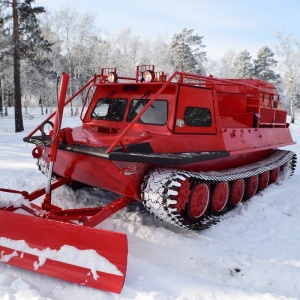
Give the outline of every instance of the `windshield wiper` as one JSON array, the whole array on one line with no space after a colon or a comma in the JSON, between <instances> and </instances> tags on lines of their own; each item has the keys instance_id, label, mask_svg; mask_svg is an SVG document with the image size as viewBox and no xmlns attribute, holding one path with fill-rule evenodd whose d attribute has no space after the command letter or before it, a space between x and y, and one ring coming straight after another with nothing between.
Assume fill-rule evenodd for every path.
<instances>
[{"instance_id":1,"label":"windshield wiper","mask_svg":"<svg viewBox=\"0 0 300 300\"><path fill-rule=\"evenodd\" d=\"M145 106L143 103L145 99L143 98L146 98L152 91L153 90L148 90L140 99L136 99L134 100L138 100L136 104L131 108L128 114L128 118L130 118L135 112L142 103Z\"/></svg>"}]
</instances>

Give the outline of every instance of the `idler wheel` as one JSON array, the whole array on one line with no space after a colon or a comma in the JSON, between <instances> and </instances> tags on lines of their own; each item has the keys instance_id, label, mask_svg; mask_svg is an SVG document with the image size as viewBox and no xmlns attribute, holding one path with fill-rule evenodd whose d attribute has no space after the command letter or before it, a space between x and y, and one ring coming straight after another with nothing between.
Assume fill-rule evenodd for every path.
<instances>
[{"instance_id":1,"label":"idler wheel","mask_svg":"<svg viewBox=\"0 0 300 300\"><path fill-rule=\"evenodd\" d=\"M254 176L249 177L246 182L245 196L243 197L247 200L254 196L258 188L258 185L259 179L258 175L254 175Z\"/></svg>"},{"instance_id":2,"label":"idler wheel","mask_svg":"<svg viewBox=\"0 0 300 300\"><path fill-rule=\"evenodd\" d=\"M212 194L211 205L211 209L213 213L219 213L223 211L228 201L229 193L229 183L227 182L217 182L215 186Z\"/></svg>"},{"instance_id":3,"label":"idler wheel","mask_svg":"<svg viewBox=\"0 0 300 300\"><path fill-rule=\"evenodd\" d=\"M231 183L231 187L229 197L229 204L231 207L235 207L242 199L244 195L245 189L245 183L244 179L237 179Z\"/></svg>"},{"instance_id":4,"label":"idler wheel","mask_svg":"<svg viewBox=\"0 0 300 300\"><path fill-rule=\"evenodd\" d=\"M270 171L270 183L274 183L278 180L279 174L279 167L277 167Z\"/></svg>"},{"instance_id":5,"label":"idler wheel","mask_svg":"<svg viewBox=\"0 0 300 300\"><path fill-rule=\"evenodd\" d=\"M191 192L190 198L187 211L188 213L188 217L191 219L195 219L199 218L204 215L208 207L210 195L210 190L208 184L204 183L197 183L193 188Z\"/></svg>"},{"instance_id":6,"label":"idler wheel","mask_svg":"<svg viewBox=\"0 0 300 300\"><path fill-rule=\"evenodd\" d=\"M263 190L268 186L270 178L270 172L268 171L266 171L259 175L259 181L258 190L261 191Z\"/></svg>"}]
</instances>

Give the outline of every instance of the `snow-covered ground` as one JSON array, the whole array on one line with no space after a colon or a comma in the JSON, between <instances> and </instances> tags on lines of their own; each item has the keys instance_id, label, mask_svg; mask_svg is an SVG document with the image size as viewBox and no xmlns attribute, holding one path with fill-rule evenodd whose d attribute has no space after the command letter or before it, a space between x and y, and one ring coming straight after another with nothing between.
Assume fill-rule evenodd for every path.
<instances>
[{"instance_id":1,"label":"snow-covered ground","mask_svg":"<svg viewBox=\"0 0 300 300\"><path fill-rule=\"evenodd\" d=\"M298 166L293 177L286 180L280 179L278 183L259 193L249 201L241 204L235 209L224 216L224 220L207 230L200 232L184 231L166 226L144 211L138 206L123 210L101 224L100 228L127 233L129 246L128 269L124 287L120 295L113 294L48 277L0 263L0 299L6 300L21 299L32 300L51 299L55 300L76 299L115 299L158 300L239 299L300 299L300 205L299 186L300 170ZM44 119L37 112L29 110L29 114L24 115L25 132L16 134L14 130L13 112L10 110L10 117L0 118L0 187L11 188L31 191L45 185L46 178L39 172L31 155L33 146L22 141L23 137ZM80 191L80 197L64 187L56 193L64 199L65 207L80 205L76 200L89 204L112 196L100 191ZM288 147L300 156L300 124L291 124L291 131L294 139L298 144ZM63 125L68 126L79 123L78 119L66 115Z\"/></svg>"}]
</instances>

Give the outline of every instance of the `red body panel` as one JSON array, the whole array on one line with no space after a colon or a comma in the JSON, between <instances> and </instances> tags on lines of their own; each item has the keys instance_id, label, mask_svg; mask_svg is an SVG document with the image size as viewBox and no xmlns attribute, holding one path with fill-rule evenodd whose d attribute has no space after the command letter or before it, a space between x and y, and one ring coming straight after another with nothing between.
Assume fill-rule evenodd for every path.
<instances>
[{"instance_id":1,"label":"red body panel","mask_svg":"<svg viewBox=\"0 0 300 300\"><path fill-rule=\"evenodd\" d=\"M127 163L116 162L105 159L100 159L96 157L73 153L59 150L59 154L54 169L54 173L62 177L72 178L72 180L80 182L99 188L137 199L140 199L140 187L143 177L147 170L149 170L150 166L143 164L125 162ZM45 157L45 161L47 161L47 157ZM68 160L68 164L64 163Z\"/></svg>"}]
</instances>

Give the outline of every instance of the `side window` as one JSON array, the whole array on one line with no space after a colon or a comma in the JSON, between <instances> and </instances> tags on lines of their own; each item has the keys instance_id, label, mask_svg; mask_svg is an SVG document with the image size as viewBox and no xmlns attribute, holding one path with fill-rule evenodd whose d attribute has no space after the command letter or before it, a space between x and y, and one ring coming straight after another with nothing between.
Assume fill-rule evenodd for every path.
<instances>
[{"instance_id":1,"label":"side window","mask_svg":"<svg viewBox=\"0 0 300 300\"><path fill-rule=\"evenodd\" d=\"M137 122L138 123L158 125L164 125L167 123L168 111L168 102L164 100L155 100L152 104ZM133 99L131 102L128 115L126 121L128 122L132 122L132 121L140 112L147 104L149 100L147 99Z\"/></svg>"},{"instance_id":2,"label":"side window","mask_svg":"<svg viewBox=\"0 0 300 300\"><path fill-rule=\"evenodd\" d=\"M127 99L107 98L109 99L105 98L103 99L99 99L97 104L94 109L91 116L92 119L102 120L115 121L121 122L123 120L127 104Z\"/></svg>"},{"instance_id":3,"label":"side window","mask_svg":"<svg viewBox=\"0 0 300 300\"><path fill-rule=\"evenodd\" d=\"M192 107L188 106L190 107L186 107L184 114L184 121L186 125L196 127L208 127L212 126L212 122L211 113L209 109L208 108L196 107Z\"/></svg>"}]
</instances>

